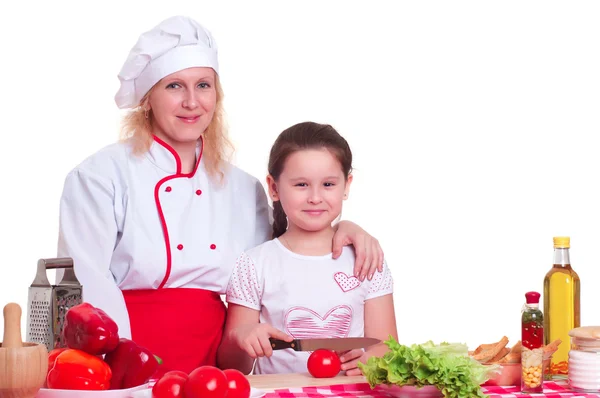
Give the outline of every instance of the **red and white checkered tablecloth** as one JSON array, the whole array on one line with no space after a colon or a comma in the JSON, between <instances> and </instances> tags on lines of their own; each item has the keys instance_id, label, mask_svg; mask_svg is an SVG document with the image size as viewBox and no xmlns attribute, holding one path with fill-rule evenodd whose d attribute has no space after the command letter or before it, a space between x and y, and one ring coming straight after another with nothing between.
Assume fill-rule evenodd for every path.
<instances>
[{"instance_id":1,"label":"red and white checkered tablecloth","mask_svg":"<svg viewBox=\"0 0 600 398\"><path fill-rule=\"evenodd\" d=\"M386 387L378 387L372 390L369 385L365 383L359 384L346 384L321 387L304 387L284 389L280 389L267 393L263 398L319 398L323 397L330 398L338 397L349 398L395 398L399 394L393 390ZM578 393L569 389L566 381L544 382L544 389L543 393L535 394L524 394L520 392L520 387L504 387L494 386L482 387L482 391L491 398L508 398L541 397L555 398L566 397L595 398L600 397L600 393L595 394L585 393ZM415 397L420 396L415 393Z\"/></svg>"},{"instance_id":2,"label":"red and white checkered tablecloth","mask_svg":"<svg viewBox=\"0 0 600 398\"><path fill-rule=\"evenodd\" d=\"M547 397L551 398L570 397L591 398L600 397L600 393L581 393L575 392L569 388L567 381L555 381L551 382L547 381L544 384L544 389L543 393L535 394L524 394L520 392L520 387L502 387L496 386L482 387L483 392L493 398L497 398L504 397L508 398L537 397Z\"/></svg>"}]
</instances>

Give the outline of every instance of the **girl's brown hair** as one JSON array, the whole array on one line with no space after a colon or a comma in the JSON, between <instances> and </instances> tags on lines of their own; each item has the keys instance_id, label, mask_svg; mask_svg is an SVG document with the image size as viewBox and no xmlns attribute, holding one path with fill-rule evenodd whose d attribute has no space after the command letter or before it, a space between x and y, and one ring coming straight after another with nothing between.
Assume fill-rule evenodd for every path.
<instances>
[{"instance_id":1,"label":"girl's brown hair","mask_svg":"<svg viewBox=\"0 0 600 398\"><path fill-rule=\"evenodd\" d=\"M209 176L214 179L216 176L221 182L224 175L223 164L229 160L233 150L233 146L231 142L228 138L223 105L223 92L218 75L215 75L216 104L212 120L202 135L204 143L203 159L205 167ZM143 97L138 107L128 112L123 118L121 125L121 132L120 136L121 140L132 140L134 154L144 154L149 150L153 142L153 118L152 111L146 112L148 100L152 92L159 82Z\"/></svg>"},{"instance_id":2,"label":"girl's brown hair","mask_svg":"<svg viewBox=\"0 0 600 398\"><path fill-rule=\"evenodd\" d=\"M273 179L277 182L283 170L287 159L291 154L301 150L312 149L327 149L335 156L341 165L346 180L352 171L352 153L346 140L330 125L311 122L303 122L290 127L280 134L271 148L268 166L268 172ZM273 230L272 239L276 238L282 235L287 229L287 218L280 201L274 201L273 206Z\"/></svg>"}]
</instances>

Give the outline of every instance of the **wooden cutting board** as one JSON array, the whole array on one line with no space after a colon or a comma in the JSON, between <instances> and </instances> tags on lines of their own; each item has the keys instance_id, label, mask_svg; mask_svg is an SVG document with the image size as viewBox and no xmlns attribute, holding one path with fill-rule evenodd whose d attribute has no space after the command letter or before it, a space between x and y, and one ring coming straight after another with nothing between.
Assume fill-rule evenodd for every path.
<instances>
[{"instance_id":1,"label":"wooden cutting board","mask_svg":"<svg viewBox=\"0 0 600 398\"><path fill-rule=\"evenodd\" d=\"M366 380L364 376L350 376L340 375L333 378L314 378L308 373L295 373L293 374L279 374L257 375L251 375L247 377L252 387L258 389L267 391L271 390L296 387L319 386L323 386L345 384L366 383Z\"/></svg>"}]
</instances>

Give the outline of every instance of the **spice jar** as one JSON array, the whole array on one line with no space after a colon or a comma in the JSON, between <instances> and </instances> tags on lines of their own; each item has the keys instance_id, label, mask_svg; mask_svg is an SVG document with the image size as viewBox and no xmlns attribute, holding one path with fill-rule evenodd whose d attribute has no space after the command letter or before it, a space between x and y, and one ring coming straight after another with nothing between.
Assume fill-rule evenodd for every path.
<instances>
[{"instance_id":1,"label":"spice jar","mask_svg":"<svg viewBox=\"0 0 600 398\"><path fill-rule=\"evenodd\" d=\"M521 363L522 368L521 383L521 391L525 393L539 393L543 392L543 339L544 335L543 320L543 315L539 308L540 293L536 292L528 292L525 294L526 300L521 317L522 331L522 340Z\"/></svg>"},{"instance_id":2,"label":"spice jar","mask_svg":"<svg viewBox=\"0 0 600 398\"><path fill-rule=\"evenodd\" d=\"M600 326L588 326L573 329L568 333L571 338L571 349L569 352L569 368L568 375L569 383L572 389L581 392L597 393L600 392Z\"/></svg>"}]
</instances>

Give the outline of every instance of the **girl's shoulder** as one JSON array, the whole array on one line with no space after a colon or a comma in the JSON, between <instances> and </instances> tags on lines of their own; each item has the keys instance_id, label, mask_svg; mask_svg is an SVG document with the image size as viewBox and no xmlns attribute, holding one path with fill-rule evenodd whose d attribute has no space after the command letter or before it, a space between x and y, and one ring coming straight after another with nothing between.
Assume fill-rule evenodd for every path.
<instances>
[{"instance_id":1,"label":"girl's shoulder","mask_svg":"<svg viewBox=\"0 0 600 398\"><path fill-rule=\"evenodd\" d=\"M272 239L250 249L245 251L242 255L251 258L255 262L259 261L273 255L277 249L277 243L276 239Z\"/></svg>"},{"instance_id":2,"label":"girl's shoulder","mask_svg":"<svg viewBox=\"0 0 600 398\"><path fill-rule=\"evenodd\" d=\"M274 263L278 263L274 240L270 240L252 248L244 251L237 257L235 265L236 273L240 270L250 270L258 276L263 274L266 269L270 268L269 265Z\"/></svg>"}]
</instances>

